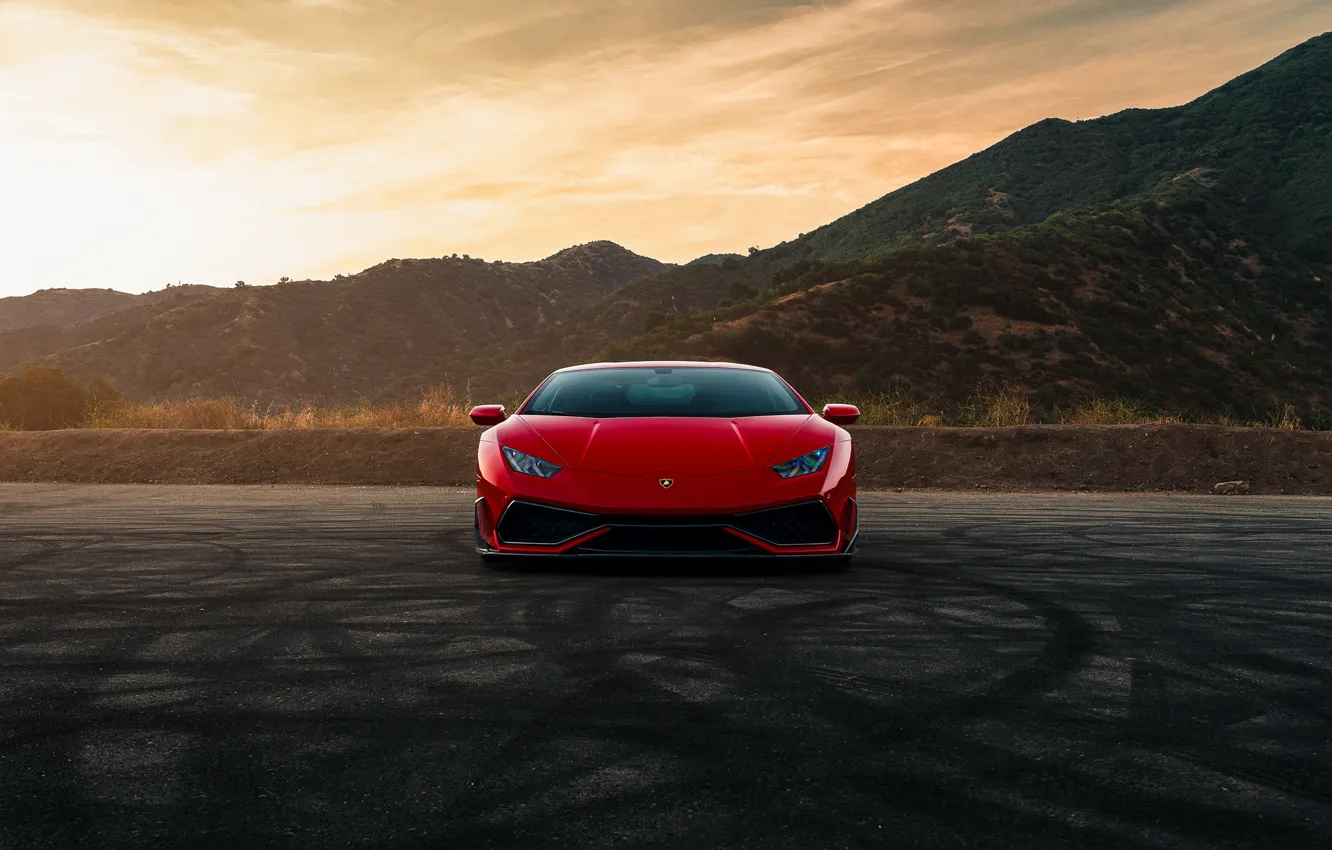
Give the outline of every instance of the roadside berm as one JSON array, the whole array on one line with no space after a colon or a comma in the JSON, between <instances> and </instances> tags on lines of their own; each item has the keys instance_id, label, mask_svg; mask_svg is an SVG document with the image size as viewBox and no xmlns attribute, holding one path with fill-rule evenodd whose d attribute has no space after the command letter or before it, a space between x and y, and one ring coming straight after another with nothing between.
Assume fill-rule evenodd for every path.
<instances>
[{"instance_id":1,"label":"roadside berm","mask_svg":"<svg viewBox=\"0 0 1332 850\"><path fill-rule=\"evenodd\" d=\"M1221 483L1243 482L1243 487L1221 488L1225 493L1332 495L1332 432L1172 424L1137 426L1028 426L1009 428L855 428L859 484L864 489L925 489L1017 491L1172 491L1213 493ZM212 431L194 430L78 430L0 433L0 481L27 482L237 484L467 485L474 481L477 428Z\"/></svg>"}]
</instances>

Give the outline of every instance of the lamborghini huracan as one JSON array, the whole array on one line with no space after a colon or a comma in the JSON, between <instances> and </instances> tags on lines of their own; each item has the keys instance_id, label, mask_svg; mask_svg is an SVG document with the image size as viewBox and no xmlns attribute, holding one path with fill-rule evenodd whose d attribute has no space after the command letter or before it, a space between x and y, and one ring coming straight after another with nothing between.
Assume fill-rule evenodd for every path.
<instances>
[{"instance_id":1,"label":"lamborghini huracan","mask_svg":"<svg viewBox=\"0 0 1332 850\"><path fill-rule=\"evenodd\" d=\"M634 362L583 365L554 371L510 416L499 404L476 407L469 414L475 423L488 428L479 439L475 527L477 551L486 559L515 556L622 557L816 557L844 560L855 550L858 526L854 453L850 433L840 426L854 424L860 412L852 405L829 404L819 416L789 384L769 369L730 363Z\"/></svg>"}]
</instances>

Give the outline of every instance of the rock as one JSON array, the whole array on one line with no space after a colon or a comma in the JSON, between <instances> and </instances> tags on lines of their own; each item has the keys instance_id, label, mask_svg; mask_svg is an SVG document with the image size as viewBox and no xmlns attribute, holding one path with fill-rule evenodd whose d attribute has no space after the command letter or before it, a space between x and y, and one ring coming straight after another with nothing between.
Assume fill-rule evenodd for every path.
<instances>
[{"instance_id":1,"label":"rock","mask_svg":"<svg viewBox=\"0 0 1332 850\"><path fill-rule=\"evenodd\" d=\"M1217 483L1212 489L1213 494L1220 495L1235 495L1248 494L1250 490L1249 482L1245 481L1230 481Z\"/></svg>"}]
</instances>

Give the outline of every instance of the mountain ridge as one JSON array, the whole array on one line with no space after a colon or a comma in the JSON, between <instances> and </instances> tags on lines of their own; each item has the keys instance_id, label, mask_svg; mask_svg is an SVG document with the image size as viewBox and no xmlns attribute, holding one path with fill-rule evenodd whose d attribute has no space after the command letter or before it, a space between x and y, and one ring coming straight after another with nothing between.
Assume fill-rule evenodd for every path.
<instances>
[{"instance_id":1,"label":"mountain ridge","mask_svg":"<svg viewBox=\"0 0 1332 850\"><path fill-rule=\"evenodd\" d=\"M1105 203L1149 189L1152 183L1206 164L1233 142L1236 128L1202 139L1189 132L1188 119L1234 109L1236 98L1249 97L1242 115L1268 120L1290 114L1289 101L1317 88L1324 103L1324 121L1332 63L1332 32L1314 37L1260 66L1182 105L1157 109L1130 108L1099 118L1075 122L1049 117L1019 130L994 145L889 194L799 238L769 250L800 258L841 260L866 256L864 248L848 249L846 231L886 222L889 236L874 246L884 250L893 247L898 236L922 236L928 229L948 226L947 206L960 203L964 213L977 213L980 195L994 189L1014 197L1028 182L1051 187L1048 156L1057 158L1071 178L1049 197L1039 196L1014 210L1016 224L1035 224L1059 210L1084 203ZM1128 132L1144 121L1155 125L1162 138L1143 139ZM1173 141L1190 145L1183 158L1164 146ZM1292 93L1290 83L1311 67L1313 72ZM977 169L991 185L981 186L970 178ZM1320 248L1328 242L1332 229L1321 230ZM1106 168L1117 161L1120 169ZM1272 83L1280 90L1273 96Z\"/></svg>"},{"instance_id":2,"label":"mountain ridge","mask_svg":"<svg viewBox=\"0 0 1332 850\"><path fill-rule=\"evenodd\" d=\"M463 256L423 259L393 259L331 281L285 281L265 286L242 286L205 293L176 287L154 293L144 302L68 327L40 326L0 332L0 371L13 371L26 362L51 362L78 376L103 375L129 397L148 400L195 395L235 396L266 403L288 403L303 399L337 401L371 394L425 362L453 357L461 351L485 350L512 336L530 332L635 279L672 267L605 240L570 247L541 260L519 263L494 262Z\"/></svg>"},{"instance_id":3,"label":"mountain ridge","mask_svg":"<svg viewBox=\"0 0 1332 850\"><path fill-rule=\"evenodd\" d=\"M52 288L37 291L28 295L0 298L0 331L43 325L67 327L128 306L135 296L109 289L93 288L84 289Z\"/></svg>"}]
</instances>

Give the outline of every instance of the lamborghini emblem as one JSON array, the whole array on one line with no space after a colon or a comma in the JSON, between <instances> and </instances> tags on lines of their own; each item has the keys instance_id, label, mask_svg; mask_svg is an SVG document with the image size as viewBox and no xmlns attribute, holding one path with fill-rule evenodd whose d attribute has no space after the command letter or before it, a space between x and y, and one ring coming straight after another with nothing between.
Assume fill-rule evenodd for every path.
<instances>
[{"instance_id":1,"label":"lamborghini emblem","mask_svg":"<svg viewBox=\"0 0 1332 850\"><path fill-rule=\"evenodd\" d=\"M668 489L673 486L675 480L668 478L663 478L658 480L662 487Z\"/></svg>"}]
</instances>

